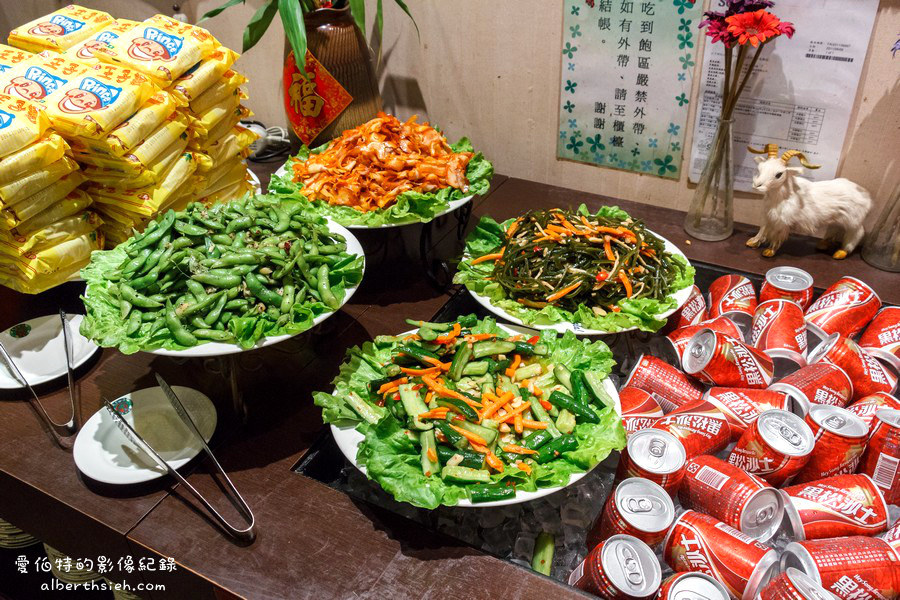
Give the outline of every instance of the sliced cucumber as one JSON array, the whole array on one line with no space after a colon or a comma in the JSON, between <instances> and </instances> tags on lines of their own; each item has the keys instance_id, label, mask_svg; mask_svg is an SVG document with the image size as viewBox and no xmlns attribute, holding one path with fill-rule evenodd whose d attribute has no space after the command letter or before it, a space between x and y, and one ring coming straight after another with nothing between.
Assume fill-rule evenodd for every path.
<instances>
[{"instance_id":1,"label":"sliced cucumber","mask_svg":"<svg viewBox=\"0 0 900 600\"><path fill-rule=\"evenodd\" d=\"M467 484L468 483L489 483L491 479L489 471L482 469L476 469L459 466L444 466L441 471L441 478L451 482Z\"/></svg>"}]
</instances>

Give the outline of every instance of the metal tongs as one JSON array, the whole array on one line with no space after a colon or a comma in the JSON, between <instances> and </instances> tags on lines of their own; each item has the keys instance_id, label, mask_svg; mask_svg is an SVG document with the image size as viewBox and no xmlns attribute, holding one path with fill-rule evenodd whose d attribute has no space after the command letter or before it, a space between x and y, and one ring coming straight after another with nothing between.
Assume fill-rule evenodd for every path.
<instances>
[{"instance_id":1,"label":"metal tongs","mask_svg":"<svg viewBox=\"0 0 900 600\"><path fill-rule=\"evenodd\" d=\"M216 458L192 419L175 393L158 373L156 378L165 395L178 415L193 435L198 439L206 453L224 479L233 496L231 500L248 524L246 528L237 528L232 525L206 500L204 496L154 450L118 412L106 398L102 399L106 408L119 428L128 440L150 457L159 467L164 469L190 492L215 518L226 531L237 539L251 541L255 538L255 516Z\"/></svg>"},{"instance_id":2,"label":"metal tongs","mask_svg":"<svg viewBox=\"0 0 900 600\"><path fill-rule=\"evenodd\" d=\"M68 422L64 424L56 423L49 415L41 403L38 395L17 366L4 345L0 341L0 355L12 374L28 389L32 397L28 399L32 406L48 427L57 444L67 449L72 446L68 441L78 430L80 426L80 397L75 391L75 380L71 362L71 341L68 322L65 311L60 308L59 313L63 335L64 351L66 360L69 396L71 411L71 416Z\"/></svg>"}]
</instances>

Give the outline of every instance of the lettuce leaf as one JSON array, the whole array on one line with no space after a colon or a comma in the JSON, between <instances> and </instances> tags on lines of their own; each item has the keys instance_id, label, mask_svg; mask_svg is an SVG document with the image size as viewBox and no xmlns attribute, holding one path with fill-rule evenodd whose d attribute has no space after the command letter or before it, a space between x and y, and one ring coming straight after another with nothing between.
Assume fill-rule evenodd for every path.
<instances>
[{"instance_id":1,"label":"lettuce leaf","mask_svg":"<svg viewBox=\"0 0 900 600\"><path fill-rule=\"evenodd\" d=\"M467 178L469 182L469 188L467 192L451 187L428 193L408 192L401 194L393 205L386 209L363 212L347 206L336 206L320 200L310 202L310 209L314 214L331 217L340 224L346 226L376 227L391 224L395 225L430 221L438 214L448 208L450 202L472 195L484 195L488 192L493 174L493 165L479 152L473 156L467 167ZM291 197L291 199L306 199L302 192L302 185L292 181L292 174L289 167L285 175L272 175L268 188L270 193ZM456 152L475 152L468 138L462 138L450 147ZM328 146L326 144L314 149L310 149L304 146L294 158L300 161L306 160L310 154L322 152Z\"/></svg>"},{"instance_id":2,"label":"lettuce leaf","mask_svg":"<svg viewBox=\"0 0 900 600\"><path fill-rule=\"evenodd\" d=\"M616 303L621 312L610 312L605 315L595 315L588 305L580 304L574 312L553 306L548 306L541 309L528 308L507 297L505 290L498 284L488 280L494 267L490 261L474 265L470 264L472 259L497 250L505 241L504 232L514 219L499 223L489 216L484 216L467 239L464 257L454 278L454 283L463 284L471 291L488 298L493 305L520 319L527 325L549 325L568 322L580 325L585 328L614 332L632 328L653 332L658 331L666 322L654 316L672 309L677 305L674 295L677 291L693 285L695 270L680 255L673 255L672 260L684 267L670 283L668 296L662 300L646 298L633 299L623 298ZM602 216L623 219L628 217L628 213L617 207L604 206L597 212ZM578 210L584 215L590 214L582 204Z\"/></svg>"},{"instance_id":3,"label":"lettuce leaf","mask_svg":"<svg viewBox=\"0 0 900 600\"><path fill-rule=\"evenodd\" d=\"M358 448L357 463L366 470L367 476L380 485L397 500L430 509L443 505L452 506L468 496L467 486L442 481L439 476L426 477L422 471L418 447L407 438L405 425L389 414L376 424L371 425L359 419L344 399L351 390L368 402L375 404L377 396L368 392L367 382L383 377L381 366L390 362L392 351L401 343L398 337L380 337L359 347L350 348L336 378L333 393L314 393L314 403L322 408L324 422L339 426L353 426L366 437ZM579 423L573 432L579 444L577 449L543 465L534 465L531 474L514 467L507 467L504 472L491 475L494 481L514 482L517 490L528 491L567 485L571 475L589 471L613 451L625 447L625 434L620 418L612 407L597 411L602 419L599 424ZM540 332L540 342L547 345L549 351L544 364L564 364L570 369L592 370L606 377L615 363L605 342L578 338L573 332L559 334L550 330ZM489 316L472 328L473 332L509 335Z\"/></svg>"}]
</instances>

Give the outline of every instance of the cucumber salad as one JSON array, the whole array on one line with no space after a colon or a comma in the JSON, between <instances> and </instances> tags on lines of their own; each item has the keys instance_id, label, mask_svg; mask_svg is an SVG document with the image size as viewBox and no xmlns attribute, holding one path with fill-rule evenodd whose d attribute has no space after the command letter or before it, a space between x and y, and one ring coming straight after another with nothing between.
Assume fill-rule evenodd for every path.
<instances>
[{"instance_id":1,"label":"cucumber salad","mask_svg":"<svg viewBox=\"0 0 900 600\"><path fill-rule=\"evenodd\" d=\"M613 399L604 388L604 381L614 363L609 348L601 341L578 340L572 332L561 334L546 330L533 337L497 326L495 320L467 315L447 324L408 320L416 329L398 336L382 336L348 351L332 392L313 395L325 421L339 427L355 427L364 437L357 450L357 464L397 500L428 508L456 504L465 498L475 503L513 499L518 492L565 486L571 475L590 470L613 450L624 448L625 436Z\"/></svg>"}]
</instances>

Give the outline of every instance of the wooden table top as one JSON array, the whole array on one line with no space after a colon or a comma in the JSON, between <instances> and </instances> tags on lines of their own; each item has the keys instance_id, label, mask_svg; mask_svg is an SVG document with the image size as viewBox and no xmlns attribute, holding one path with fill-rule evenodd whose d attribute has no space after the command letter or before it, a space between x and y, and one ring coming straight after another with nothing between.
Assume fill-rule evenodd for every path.
<instances>
[{"instance_id":1,"label":"wooden table top","mask_svg":"<svg viewBox=\"0 0 900 600\"><path fill-rule=\"evenodd\" d=\"M151 385L152 371L160 372L170 384L196 387L215 400L221 418L214 441L218 458L257 516L258 538L246 547L230 542L198 509L192 497L166 479L124 492L84 480L75 467L69 452L56 447L20 394L0 394L0 516L73 556L120 555L174 557L179 567L175 573L143 572L144 581L165 584L167 591L149 597L206 597L235 595L249 597L420 597L432 592L454 597L472 593L471 581L479 581L507 597L534 597L544 594L578 594L575 590L431 532L390 512L357 501L325 485L291 471L323 429L320 412L312 403L312 391L327 390L346 348L383 333L403 331L405 318L428 319L449 297L428 284L418 264L397 268L405 258L396 255L398 247L417 245L416 227L384 233L364 232L360 237L367 251L367 273L359 292L342 310L319 327L283 344L239 356L241 386L251 414L246 426L229 417L228 391L216 360L177 360L145 354L126 356L110 348L78 372L86 418L100 407L100 394L110 398ZM808 270L821 288L847 273L869 282L886 302L900 303L897 276L871 268L855 255L842 263L814 250L811 239L790 240L775 259L765 259L743 245L753 229L738 224L736 235L723 243L685 242L681 212L619 200L618 205L643 218L651 228L680 246L691 259L761 274L775 264L792 264ZM489 195L475 202L470 229L484 213L503 219L537 207L611 203L607 198L497 175ZM26 297L0 287L0 326L7 327L26 318L51 313L60 305L78 313L78 284L68 284L37 297ZM237 518L203 463L192 464L188 480L221 507L226 517ZM436 253L449 258L459 252L454 220L446 217L430 242ZM60 415L68 395L58 389L40 390L43 402ZM277 164L253 167L265 181Z\"/></svg>"}]
</instances>

